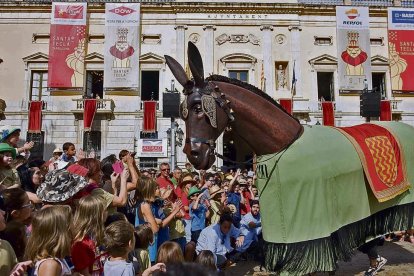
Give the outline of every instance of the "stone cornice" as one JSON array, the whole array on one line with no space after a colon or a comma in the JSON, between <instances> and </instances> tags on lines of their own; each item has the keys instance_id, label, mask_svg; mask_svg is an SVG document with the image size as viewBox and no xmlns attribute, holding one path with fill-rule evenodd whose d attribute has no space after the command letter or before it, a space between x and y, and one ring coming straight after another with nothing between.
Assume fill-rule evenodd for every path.
<instances>
[{"instance_id":1,"label":"stone cornice","mask_svg":"<svg viewBox=\"0 0 414 276\"><path fill-rule=\"evenodd\" d=\"M171 14L180 13L220 13L227 14L231 13L244 14L287 14L308 15L331 16L335 16L336 13L335 6L319 5L310 5L282 3L211 3L205 2L201 3L195 2L172 2L168 3L141 3L141 13ZM10 2L6 3L0 3L0 13L50 13L51 9L51 4L39 4L24 2ZM370 7L370 17L387 17L387 7L376 7ZM88 3L88 13L105 13L105 7L103 3Z\"/></svg>"}]
</instances>

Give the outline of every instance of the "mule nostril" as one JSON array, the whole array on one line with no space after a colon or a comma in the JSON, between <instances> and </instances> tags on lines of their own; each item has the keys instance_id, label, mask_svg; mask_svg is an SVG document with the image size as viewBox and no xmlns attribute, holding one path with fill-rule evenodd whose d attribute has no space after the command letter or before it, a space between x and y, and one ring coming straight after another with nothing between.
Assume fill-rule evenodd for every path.
<instances>
[{"instance_id":1,"label":"mule nostril","mask_svg":"<svg viewBox=\"0 0 414 276\"><path fill-rule=\"evenodd\" d=\"M192 150L191 153L192 156L197 157L198 157L199 153L200 152Z\"/></svg>"}]
</instances>

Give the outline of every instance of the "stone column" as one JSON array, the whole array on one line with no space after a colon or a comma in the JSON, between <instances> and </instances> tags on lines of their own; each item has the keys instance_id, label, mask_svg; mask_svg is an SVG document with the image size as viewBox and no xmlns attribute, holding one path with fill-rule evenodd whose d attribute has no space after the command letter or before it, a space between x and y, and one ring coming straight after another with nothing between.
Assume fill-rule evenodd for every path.
<instances>
[{"instance_id":1,"label":"stone column","mask_svg":"<svg viewBox=\"0 0 414 276\"><path fill-rule=\"evenodd\" d=\"M176 27L175 25L176 35L176 59L184 68L185 66L185 41L185 30L187 30L187 26L185 25L177 25Z\"/></svg>"},{"instance_id":2,"label":"stone column","mask_svg":"<svg viewBox=\"0 0 414 276\"><path fill-rule=\"evenodd\" d=\"M394 0L394 4L393 2L394 6L396 6L398 7L402 6L401 0Z\"/></svg>"},{"instance_id":3,"label":"stone column","mask_svg":"<svg viewBox=\"0 0 414 276\"><path fill-rule=\"evenodd\" d=\"M202 27L205 32L204 37L204 44L205 42L204 48L204 52L205 52L203 60L204 70L204 76L206 77L214 73L214 32L216 29L216 27L212 25L206 25Z\"/></svg>"},{"instance_id":4,"label":"stone column","mask_svg":"<svg viewBox=\"0 0 414 276\"><path fill-rule=\"evenodd\" d=\"M350 0L344 0L344 5L352 5L352 1Z\"/></svg>"},{"instance_id":5,"label":"stone column","mask_svg":"<svg viewBox=\"0 0 414 276\"><path fill-rule=\"evenodd\" d=\"M301 27L298 25L291 25L293 26L289 26L289 30L291 33L291 47L292 63L289 67L292 72L292 78L293 76L293 66L295 63L295 78L297 79L296 86L296 92L295 97L303 97L303 93L302 88L303 79L301 77L301 50L300 35ZM292 81L290 78L289 85L291 85Z\"/></svg>"},{"instance_id":6,"label":"stone column","mask_svg":"<svg viewBox=\"0 0 414 276\"><path fill-rule=\"evenodd\" d=\"M272 48L272 36L273 26L269 25L264 25L259 28L263 33L263 45L262 49L263 55L263 64L265 83L265 92L274 98L276 97L275 93L274 80L274 64L272 54L273 53Z\"/></svg>"}]
</instances>

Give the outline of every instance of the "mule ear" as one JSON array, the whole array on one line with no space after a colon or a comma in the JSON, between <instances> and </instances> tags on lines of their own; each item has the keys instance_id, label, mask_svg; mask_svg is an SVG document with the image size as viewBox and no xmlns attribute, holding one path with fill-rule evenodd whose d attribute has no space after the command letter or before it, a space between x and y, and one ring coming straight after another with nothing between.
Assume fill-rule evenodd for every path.
<instances>
[{"instance_id":1,"label":"mule ear","mask_svg":"<svg viewBox=\"0 0 414 276\"><path fill-rule=\"evenodd\" d=\"M168 66L172 72L174 76L180 84L184 87L189 81L184 69L183 68L175 59L170 56L166 55L164 55L166 62Z\"/></svg>"},{"instance_id":2,"label":"mule ear","mask_svg":"<svg viewBox=\"0 0 414 276\"><path fill-rule=\"evenodd\" d=\"M204 75L203 62L199 51L197 47L190 40L188 43L188 60L190 69L195 82L196 86L202 86L204 83Z\"/></svg>"}]
</instances>

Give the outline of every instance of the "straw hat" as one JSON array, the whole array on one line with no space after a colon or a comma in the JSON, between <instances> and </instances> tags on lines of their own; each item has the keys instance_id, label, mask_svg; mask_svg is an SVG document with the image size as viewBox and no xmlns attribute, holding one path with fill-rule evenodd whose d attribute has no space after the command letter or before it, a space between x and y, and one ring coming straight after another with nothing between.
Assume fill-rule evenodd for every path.
<instances>
[{"instance_id":1,"label":"straw hat","mask_svg":"<svg viewBox=\"0 0 414 276\"><path fill-rule=\"evenodd\" d=\"M160 194L162 198L166 199L169 198L173 190L172 189L168 189L162 188L160 190Z\"/></svg>"},{"instance_id":2,"label":"straw hat","mask_svg":"<svg viewBox=\"0 0 414 276\"><path fill-rule=\"evenodd\" d=\"M243 178L241 178L237 181L239 185L247 185L247 180Z\"/></svg>"},{"instance_id":3,"label":"straw hat","mask_svg":"<svg viewBox=\"0 0 414 276\"><path fill-rule=\"evenodd\" d=\"M233 178L234 177L230 174L229 174L225 176L225 179L231 181Z\"/></svg>"},{"instance_id":4,"label":"straw hat","mask_svg":"<svg viewBox=\"0 0 414 276\"><path fill-rule=\"evenodd\" d=\"M193 178L191 174L189 174L185 176L184 177L181 182L181 184L186 184L188 183L195 184L196 182Z\"/></svg>"},{"instance_id":5,"label":"straw hat","mask_svg":"<svg viewBox=\"0 0 414 276\"><path fill-rule=\"evenodd\" d=\"M53 153L63 153L63 150L59 148L57 148L53 150Z\"/></svg>"},{"instance_id":6,"label":"straw hat","mask_svg":"<svg viewBox=\"0 0 414 276\"><path fill-rule=\"evenodd\" d=\"M224 192L223 188L222 190L218 185L214 185L209 189L210 197L211 198L213 198L216 194Z\"/></svg>"}]
</instances>

